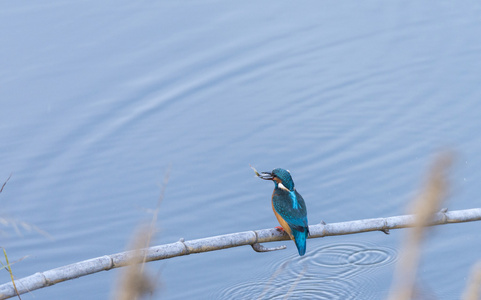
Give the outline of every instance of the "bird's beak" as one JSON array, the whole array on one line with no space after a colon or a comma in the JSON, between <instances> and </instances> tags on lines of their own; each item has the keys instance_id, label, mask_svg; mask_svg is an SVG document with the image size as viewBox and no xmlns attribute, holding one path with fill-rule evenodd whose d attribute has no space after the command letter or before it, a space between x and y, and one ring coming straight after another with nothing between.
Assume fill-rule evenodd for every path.
<instances>
[{"instance_id":1,"label":"bird's beak","mask_svg":"<svg viewBox=\"0 0 481 300\"><path fill-rule=\"evenodd\" d=\"M253 170L257 177L258 177L265 180L273 180L274 178L274 176L269 172L263 172L259 173L254 167L250 166Z\"/></svg>"},{"instance_id":2,"label":"bird's beak","mask_svg":"<svg viewBox=\"0 0 481 300\"><path fill-rule=\"evenodd\" d=\"M274 179L274 175L273 177L272 173L268 172L260 172L262 173L258 174L258 177L265 180L272 180Z\"/></svg>"}]
</instances>

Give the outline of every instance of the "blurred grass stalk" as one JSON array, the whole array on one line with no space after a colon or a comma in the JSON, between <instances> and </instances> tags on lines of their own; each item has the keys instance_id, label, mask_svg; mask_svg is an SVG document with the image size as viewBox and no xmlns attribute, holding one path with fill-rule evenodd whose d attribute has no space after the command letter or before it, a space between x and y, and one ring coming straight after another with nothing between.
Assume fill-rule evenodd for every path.
<instances>
[{"instance_id":1,"label":"blurred grass stalk","mask_svg":"<svg viewBox=\"0 0 481 300\"><path fill-rule=\"evenodd\" d=\"M3 262L0 261L1 265L2 263L2 268L0 268L0 269L5 268L8 272L10 276L11 280L17 296L18 296L19 299L21 299L14 280L14 276L11 267L11 263L10 265L9 261L5 248L2 248L6 262L6 266Z\"/></svg>"},{"instance_id":2,"label":"blurred grass stalk","mask_svg":"<svg viewBox=\"0 0 481 300\"><path fill-rule=\"evenodd\" d=\"M447 181L448 172L453 160L453 153L442 153L435 160L428 174L427 180L419 196L415 198L412 204L411 210L415 217L415 223L413 228L408 231L400 252L400 256L397 264L389 297L388 300L406 300L413 299L415 290L417 268L420 260L421 245L426 235L426 228L429 224L434 213L438 212L441 208L442 203L447 194L448 186L448 179Z\"/></svg>"},{"instance_id":3,"label":"blurred grass stalk","mask_svg":"<svg viewBox=\"0 0 481 300\"><path fill-rule=\"evenodd\" d=\"M0 269L4 268L8 271L14 288L17 295L19 299L21 299L19 294L14 280L14 276L12 270L11 265L9 262L9 261L5 248L2 247L2 248L6 262L6 264L3 264L4 263L0 261L1 265L2 264L2 268L0 268ZM11 173L9 176L3 184L1 188L0 189L0 193L2 192L7 183L10 179L12 175ZM1 218L0 221L2 221Z\"/></svg>"},{"instance_id":4,"label":"blurred grass stalk","mask_svg":"<svg viewBox=\"0 0 481 300\"><path fill-rule=\"evenodd\" d=\"M147 251L145 251L150 245L153 237L156 232L156 225L161 204L164 198L166 188L170 177L171 166L170 164L164 176L164 181L160 186L161 192L155 209L150 211L152 214L152 218L149 224L140 227L134 235L130 247L130 249L134 251L127 266L121 273L120 278L115 291L113 299L120 300L132 300L141 298L145 295L149 295L152 296L157 287L157 278L148 274L145 267Z\"/></svg>"},{"instance_id":5,"label":"blurred grass stalk","mask_svg":"<svg viewBox=\"0 0 481 300\"><path fill-rule=\"evenodd\" d=\"M148 247L152 236L152 228L149 226L145 226L140 228L134 236L130 249L134 250L127 267L122 270L114 295L112 299L125 300L130 300L139 299L146 295L152 295L157 288L152 276L149 275L144 267L145 265L145 255L143 249Z\"/></svg>"},{"instance_id":6,"label":"blurred grass stalk","mask_svg":"<svg viewBox=\"0 0 481 300\"><path fill-rule=\"evenodd\" d=\"M481 261L478 261L472 268L471 274L469 279L464 293L462 299L465 300L479 300L480 291L481 283Z\"/></svg>"}]
</instances>

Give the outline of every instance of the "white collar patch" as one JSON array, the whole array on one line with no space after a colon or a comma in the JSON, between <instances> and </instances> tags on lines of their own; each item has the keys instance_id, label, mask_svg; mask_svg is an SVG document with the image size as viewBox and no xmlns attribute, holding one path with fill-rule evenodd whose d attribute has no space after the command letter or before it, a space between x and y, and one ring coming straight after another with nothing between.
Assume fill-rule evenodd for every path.
<instances>
[{"instance_id":1,"label":"white collar patch","mask_svg":"<svg viewBox=\"0 0 481 300\"><path fill-rule=\"evenodd\" d=\"M278 183L278 187L284 190L289 191L291 191L285 187L282 183Z\"/></svg>"}]
</instances>

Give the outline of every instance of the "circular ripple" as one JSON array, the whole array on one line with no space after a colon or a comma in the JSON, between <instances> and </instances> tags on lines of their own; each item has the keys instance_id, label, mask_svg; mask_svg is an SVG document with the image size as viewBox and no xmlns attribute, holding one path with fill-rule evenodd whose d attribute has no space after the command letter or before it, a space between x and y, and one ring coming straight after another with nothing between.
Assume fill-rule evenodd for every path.
<instances>
[{"instance_id":1,"label":"circular ripple","mask_svg":"<svg viewBox=\"0 0 481 300\"><path fill-rule=\"evenodd\" d=\"M317 249L313 249L305 256L301 257L297 256L293 256L287 257L285 261L280 262L291 276L296 276L306 268L306 276L321 276L324 278L345 278L367 270L373 270L373 267L378 267L394 262L396 255L396 251L390 248L384 247L380 247L376 245L364 244L359 244L337 244L325 245Z\"/></svg>"},{"instance_id":2,"label":"circular ripple","mask_svg":"<svg viewBox=\"0 0 481 300\"><path fill-rule=\"evenodd\" d=\"M256 274L250 281L229 287L220 293L219 299L242 299L246 298L255 299L285 299L287 294L289 299L359 299L379 299L379 295L375 295L377 283L373 279L366 275L376 268L390 263L395 260L396 252L392 249L366 243L354 243L350 244L338 244L324 245L318 249L313 249L304 256L300 257L296 254L290 255L282 260L266 261L266 268L261 268L265 274Z\"/></svg>"},{"instance_id":3,"label":"circular ripple","mask_svg":"<svg viewBox=\"0 0 481 300\"><path fill-rule=\"evenodd\" d=\"M384 249L366 249L354 253L350 255L348 259L351 263L355 265L368 266L385 264L387 261L393 260L394 256L390 255L388 251Z\"/></svg>"},{"instance_id":4,"label":"circular ripple","mask_svg":"<svg viewBox=\"0 0 481 300\"><path fill-rule=\"evenodd\" d=\"M222 291L218 297L220 299L308 299L320 299L343 300L356 299L357 295L356 288L351 281L338 280L334 282L330 280L308 279L300 277L285 281L279 278L274 282L270 282L266 281L245 283L233 286Z\"/></svg>"},{"instance_id":5,"label":"circular ripple","mask_svg":"<svg viewBox=\"0 0 481 300\"><path fill-rule=\"evenodd\" d=\"M325 246L313 251L311 258L314 264L319 266L331 268L333 267L337 268L345 266L375 266L384 265L393 261L396 256L396 251L390 248L369 245L355 244L341 244L335 245Z\"/></svg>"},{"instance_id":6,"label":"circular ripple","mask_svg":"<svg viewBox=\"0 0 481 300\"><path fill-rule=\"evenodd\" d=\"M352 299L357 299L356 287L352 281L345 280L339 279L334 281L329 279L328 280L324 279L314 278L307 279L301 280L298 284L291 289L289 295L289 299L335 299L343 299L347 300ZM313 295L313 297L308 297L308 295Z\"/></svg>"},{"instance_id":7,"label":"circular ripple","mask_svg":"<svg viewBox=\"0 0 481 300\"><path fill-rule=\"evenodd\" d=\"M325 246L313 251L313 253L310 257L316 265L327 267L340 267L349 265L353 264L350 258L352 254L366 249L358 244L338 244L336 245Z\"/></svg>"},{"instance_id":8,"label":"circular ripple","mask_svg":"<svg viewBox=\"0 0 481 300\"><path fill-rule=\"evenodd\" d=\"M236 285L229 287L221 292L218 299L252 299L257 297L260 295L264 294L268 281L257 281L252 282L246 282Z\"/></svg>"}]
</instances>

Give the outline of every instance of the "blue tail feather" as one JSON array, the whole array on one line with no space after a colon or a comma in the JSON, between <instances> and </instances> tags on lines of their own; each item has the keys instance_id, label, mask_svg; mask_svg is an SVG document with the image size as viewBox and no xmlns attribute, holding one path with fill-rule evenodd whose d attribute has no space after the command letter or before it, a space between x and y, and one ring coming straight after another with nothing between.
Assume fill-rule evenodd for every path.
<instances>
[{"instance_id":1,"label":"blue tail feather","mask_svg":"<svg viewBox=\"0 0 481 300\"><path fill-rule=\"evenodd\" d=\"M292 235L293 235L295 240L294 240L300 256L302 256L305 254L306 250L306 241L308 234L308 228L302 228L305 230L301 231L295 230L296 229L292 230Z\"/></svg>"}]
</instances>

